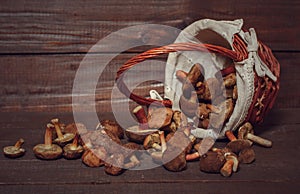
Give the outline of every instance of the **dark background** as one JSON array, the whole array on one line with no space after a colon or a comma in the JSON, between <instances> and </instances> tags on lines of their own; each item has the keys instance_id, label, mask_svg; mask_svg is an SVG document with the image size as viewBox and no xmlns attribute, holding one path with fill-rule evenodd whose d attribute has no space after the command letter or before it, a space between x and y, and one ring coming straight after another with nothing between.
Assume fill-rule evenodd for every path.
<instances>
[{"instance_id":1,"label":"dark background","mask_svg":"<svg viewBox=\"0 0 300 194\"><path fill-rule=\"evenodd\" d=\"M298 143L300 106L299 90L300 30L299 25L300 17L300 1L262 0L243 1L229 0L194 1L190 0L150 0L126 1L116 0L68 1L56 0L50 1L28 0L0 1L0 146L12 144L21 136L26 142L27 154L22 158L12 161L0 155L0 193L33 193L50 191L58 193L83 192L118 193L122 191L128 193L181 193L183 192L226 193L230 190L234 193L281 193L285 191L297 193L299 181L299 155L300 147ZM223 20L244 19L244 29L254 27L260 40L271 47L281 66L281 87L275 106L262 125L257 127L257 133L272 140L274 144L273 148L267 149L255 146L257 157L256 162L250 165L241 166L240 171L230 178L226 178L213 174L206 174L199 171L197 162L189 163L187 171L176 173L169 172L162 168L141 171L128 171L117 177L106 176L102 169L93 169L85 167L80 161L71 161L61 160L48 162L35 159L31 151L33 146L42 140L44 126L53 116L58 116L66 122L72 122L72 86L76 71L81 61L90 48L102 38L122 28L139 24L163 24L182 29L193 22L205 18ZM98 85L96 95L98 112L102 118L111 118L110 95L116 72L123 62L148 48L138 47L118 55L108 66ZM151 87L163 92L162 86L143 85L136 89L139 94L145 95ZM144 37L131 37L141 42ZM162 73L164 67L153 70ZM108 49L107 53L97 53L103 56L110 52Z\"/></svg>"}]
</instances>

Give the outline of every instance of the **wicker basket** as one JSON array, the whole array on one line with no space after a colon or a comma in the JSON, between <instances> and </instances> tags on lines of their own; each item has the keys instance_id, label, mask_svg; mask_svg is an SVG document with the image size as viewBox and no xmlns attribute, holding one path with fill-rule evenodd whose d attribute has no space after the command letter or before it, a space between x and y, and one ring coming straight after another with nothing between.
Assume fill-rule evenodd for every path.
<instances>
[{"instance_id":1,"label":"wicker basket","mask_svg":"<svg viewBox=\"0 0 300 194\"><path fill-rule=\"evenodd\" d=\"M176 70L188 71L196 61L190 60L183 56L185 51L192 51L209 52L214 60L218 62L219 66L223 75L234 72L236 73L236 77L238 96L232 115L219 132L215 134L214 130L197 128L193 131L194 135L200 138L208 136L214 136L217 138L222 138L227 130L236 130L239 126L248 121L252 124L261 123L265 115L272 107L279 89L279 83L280 65L272 53L269 47L257 40L255 31L252 28L247 31L242 30L243 20L225 21L217 21L208 19L204 19L193 23L182 31L179 35L174 44L172 44L152 49L135 56L129 60L118 70L116 78L119 89L129 98L141 105L148 106L153 103L155 103L175 109L180 109L179 102L179 97L181 93L179 89L182 85L175 76ZM147 59L166 53L170 53L167 61L165 79L165 100L158 100L142 97L130 92L122 80L122 73L137 64ZM229 59L233 61L232 65L227 65L223 62ZM203 36L205 38L200 38L202 43L195 41L195 37ZM215 41L210 38L216 35L219 36Z\"/></svg>"}]
</instances>

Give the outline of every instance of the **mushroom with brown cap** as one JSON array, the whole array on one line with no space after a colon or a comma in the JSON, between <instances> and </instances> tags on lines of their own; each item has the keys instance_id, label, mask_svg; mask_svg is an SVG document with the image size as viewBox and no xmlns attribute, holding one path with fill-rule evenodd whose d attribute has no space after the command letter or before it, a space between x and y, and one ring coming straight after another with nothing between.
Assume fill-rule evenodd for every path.
<instances>
[{"instance_id":1,"label":"mushroom with brown cap","mask_svg":"<svg viewBox=\"0 0 300 194\"><path fill-rule=\"evenodd\" d=\"M247 148L245 149L244 149L239 152L238 159L240 163L248 164L252 163L255 159L255 153L253 149L251 148Z\"/></svg>"},{"instance_id":2,"label":"mushroom with brown cap","mask_svg":"<svg viewBox=\"0 0 300 194\"><path fill-rule=\"evenodd\" d=\"M224 177L228 177L233 173L231 172L236 172L238 168L239 162L235 154L234 154L230 152L226 153L225 152L224 156L226 160L225 164L223 166L220 171L221 175L226 176Z\"/></svg>"},{"instance_id":3,"label":"mushroom with brown cap","mask_svg":"<svg viewBox=\"0 0 300 194\"><path fill-rule=\"evenodd\" d=\"M75 134L71 133L67 133L63 134L60 127L59 120L58 118L54 118L56 119L52 119L51 122L54 126L57 134L57 137L58 138L54 139L53 143L55 143L61 146L62 147L71 142L72 142L75 136Z\"/></svg>"},{"instance_id":4,"label":"mushroom with brown cap","mask_svg":"<svg viewBox=\"0 0 300 194\"><path fill-rule=\"evenodd\" d=\"M62 151L61 147L55 144L52 144L52 129L50 129L54 127L52 124L47 124L46 130L44 138L44 144L39 144L35 146L34 145L33 151L36 157L40 159L50 160L59 158L60 157L61 157L63 151Z\"/></svg>"},{"instance_id":5,"label":"mushroom with brown cap","mask_svg":"<svg viewBox=\"0 0 300 194\"><path fill-rule=\"evenodd\" d=\"M208 151L207 153L201 156L200 161L200 170L204 172L211 173L219 173L221 169L225 163L225 158L223 154L219 152Z\"/></svg>"},{"instance_id":6,"label":"mushroom with brown cap","mask_svg":"<svg viewBox=\"0 0 300 194\"><path fill-rule=\"evenodd\" d=\"M244 125L239 128L238 137L240 139L247 139L252 141L262 146L267 147L272 147L272 141L262 138L258 136L254 135L254 133L252 125L248 122L247 121Z\"/></svg>"},{"instance_id":7,"label":"mushroom with brown cap","mask_svg":"<svg viewBox=\"0 0 300 194\"><path fill-rule=\"evenodd\" d=\"M84 151L84 148L80 145L78 145L79 136L77 132L75 136L75 137L72 143L68 144L67 145L63 147L63 154L64 158L69 159L76 159L80 158Z\"/></svg>"},{"instance_id":8,"label":"mushroom with brown cap","mask_svg":"<svg viewBox=\"0 0 300 194\"><path fill-rule=\"evenodd\" d=\"M203 67L198 63L197 63L193 65L190 70L187 74L185 79L184 80L182 87L183 94L186 98L190 98L191 93L194 89L194 87L198 81L203 81L204 77L202 73L203 71ZM180 74L178 73L177 73L178 75Z\"/></svg>"},{"instance_id":9,"label":"mushroom with brown cap","mask_svg":"<svg viewBox=\"0 0 300 194\"><path fill-rule=\"evenodd\" d=\"M143 143L146 137L151 134L156 133L159 131L156 129L140 129L140 126L136 125L131 127L130 127L125 130L125 133L129 140L137 143Z\"/></svg>"},{"instance_id":10,"label":"mushroom with brown cap","mask_svg":"<svg viewBox=\"0 0 300 194\"><path fill-rule=\"evenodd\" d=\"M252 142L248 140L240 139L236 139L236 138L232 132L232 131L229 130L225 132L225 134L230 141L226 146L226 148L230 149L233 152L237 154L244 149L249 148L252 146Z\"/></svg>"},{"instance_id":11,"label":"mushroom with brown cap","mask_svg":"<svg viewBox=\"0 0 300 194\"><path fill-rule=\"evenodd\" d=\"M151 133L153 134L149 134L145 139L143 143L143 145L146 150L152 148L153 148L157 150L161 150L162 149L160 145L161 143L160 139L160 135L157 133Z\"/></svg>"},{"instance_id":12,"label":"mushroom with brown cap","mask_svg":"<svg viewBox=\"0 0 300 194\"><path fill-rule=\"evenodd\" d=\"M65 127L61 129L62 133L73 133L75 135L76 133L83 134L87 132L88 131L86 127L83 123L72 123L65 126Z\"/></svg>"},{"instance_id":13,"label":"mushroom with brown cap","mask_svg":"<svg viewBox=\"0 0 300 194\"><path fill-rule=\"evenodd\" d=\"M17 158L23 156L25 154L25 150L26 149L22 148L21 147L24 142L24 139L20 138L15 144L16 145L11 146L7 146L3 148L3 152L6 157L11 158Z\"/></svg>"},{"instance_id":14,"label":"mushroom with brown cap","mask_svg":"<svg viewBox=\"0 0 300 194\"><path fill-rule=\"evenodd\" d=\"M105 120L101 120L99 124L96 126L96 130L99 130L104 129L105 131L109 131L119 138L119 139L123 139L124 137L124 132L120 125L114 121L106 119Z\"/></svg>"},{"instance_id":15,"label":"mushroom with brown cap","mask_svg":"<svg viewBox=\"0 0 300 194\"><path fill-rule=\"evenodd\" d=\"M85 150L81 158L82 158L82 162L86 165L90 167L99 167L104 165L104 160L106 159L107 155L107 153L104 147L96 147L94 148Z\"/></svg>"},{"instance_id":16,"label":"mushroom with brown cap","mask_svg":"<svg viewBox=\"0 0 300 194\"><path fill-rule=\"evenodd\" d=\"M214 139L210 137L205 137L207 138L204 138L198 143L194 145L194 149L197 151L191 154L187 154L186 156L186 160L189 161L197 159L204 155L207 151L211 149L215 142L215 140Z\"/></svg>"},{"instance_id":17,"label":"mushroom with brown cap","mask_svg":"<svg viewBox=\"0 0 300 194\"><path fill-rule=\"evenodd\" d=\"M124 172L124 169L121 167L123 167L125 158L124 158L123 154L119 153L114 153L116 154L113 154L109 157L107 159L105 163L105 173L109 174L114 176L119 175Z\"/></svg>"},{"instance_id":18,"label":"mushroom with brown cap","mask_svg":"<svg viewBox=\"0 0 300 194\"><path fill-rule=\"evenodd\" d=\"M156 108L150 109L152 110L148 112L147 121L148 119L148 127L154 129L152 128L157 129L162 128L167 126L171 123L172 119L173 111L171 108L162 107L158 107Z\"/></svg>"},{"instance_id":19,"label":"mushroom with brown cap","mask_svg":"<svg viewBox=\"0 0 300 194\"><path fill-rule=\"evenodd\" d=\"M141 129L145 129L149 128L148 125L148 120L145 112L142 106L138 105L140 106L135 107L132 112L136 117L139 123L139 125Z\"/></svg>"},{"instance_id":20,"label":"mushroom with brown cap","mask_svg":"<svg viewBox=\"0 0 300 194\"><path fill-rule=\"evenodd\" d=\"M194 117L196 113L198 106L198 97L196 92L192 90L191 97L188 99L183 95L182 94L179 100L179 104L181 109L183 113L189 117Z\"/></svg>"}]
</instances>

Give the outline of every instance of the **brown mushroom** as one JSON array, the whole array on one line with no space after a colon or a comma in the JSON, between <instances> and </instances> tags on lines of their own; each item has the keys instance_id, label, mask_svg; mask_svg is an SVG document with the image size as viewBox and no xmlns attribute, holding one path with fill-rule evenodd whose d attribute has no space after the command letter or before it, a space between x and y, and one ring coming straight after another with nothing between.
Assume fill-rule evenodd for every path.
<instances>
[{"instance_id":1,"label":"brown mushroom","mask_svg":"<svg viewBox=\"0 0 300 194\"><path fill-rule=\"evenodd\" d=\"M146 137L151 134L156 133L159 131L156 129L140 129L140 127L136 125L137 126L134 126L130 127L125 130L125 133L129 140L130 141L132 141L138 143L143 143Z\"/></svg>"},{"instance_id":2,"label":"brown mushroom","mask_svg":"<svg viewBox=\"0 0 300 194\"><path fill-rule=\"evenodd\" d=\"M232 131L229 130L225 132L226 135L230 141L226 146L226 148L230 149L233 152L237 154L244 149L249 148L251 147L252 143L251 141L242 139L236 139L236 138L232 132Z\"/></svg>"},{"instance_id":3,"label":"brown mushroom","mask_svg":"<svg viewBox=\"0 0 300 194\"><path fill-rule=\"evenodd\" d=\"M248 122L239 128L238 137L240 139L247 139L252 141L262 146L267 147L272 147L272 141L262 138L258 136L254 135L254 133L252 125Z\"/></svg>"},{"instance_id":4,"label":"brown mushroom","mask_svg":"<svg viewBox=\"0 0 300 194\"><path fill-rule=\"evenodd\" d=\"M184 114L191 118L195 116L198 106L198 100L197 93L194 91L192 91L190 99L187 99L183 94L180 98L179 103L181 109Z\"/></svg>"},{"instance_id":5,"label":"brown mushroom","mask_svg":"<svg viewBox=\"0 0 300 194\"><path fill-rule=\"evenodd\" d=\"M110 175L117 176L115 175L119 175L124 172L124 169L122 168L124 164L124 159L125 161L123 154L119 153L116 153L112 155L106 160L105 167L105 172Z\"/></svg>"},{"instance_id":6,"label":"brown mushroom","mask_svg":"<svg viewBox=\"0 0 300 194\"><path fill-rule=\"evenodd\" d=\"M129 169L137 166L141 163L140 162L138 159L136 154L137 154L136 150L140 150L140 146L139 145L135 143L130 142L125 144L124 143L123 147L127 148L124 154L124 151L123 153L125 157L125 158L129 158L130 162L124 164L124 168L127 169Z\"/></svg>"},{"instance_id":7,"label":"brown mushroom","mask_svg":"<svg viewBox=\"0 0 300 194\"><path fill-rule=\"evenodd\" d=\"M194 91L194 87L198 81L203 81L204 77L202 73L203 71L203 67L198 63L193 65L187 75L182 87L183 94L186 98L190 98L191 96L191 92ZM179 74L178 72L177 74Z\"/></svg>"},{"instance_id":8,"label":"brown mushroom","mask_svg":"<svg viewBox=\"0 0 300 194\"><path fill-rule=\"evenodd\" d=\"M148 125L148 120L145 112L142 106L138 105L140 106L135 107L132 112L135 116L137 119L139 123L139 125L141 129L145 129L149 128Z\"/></svg>"},{"instance_id":9,"label":"brown mushroom","mask_svg":"<svg viewBox=\"0 0 300 194\"><path fill-rule=\"evenodd\" d=\"M151 128L157 129L165 127L170 124L172 119L173 111L171 108L159 107L158 108L152 109L152 110L148 112L148 118L147 116L148 123L148 127Z\"/></svg>"},{"instance_id":10,"label":"brown mushroom","mask_svg":"<svg viewBox=\"0 0 300 194\"><path fill-rule=\"evenodd\" d=\"M163 153L162 160L164 164L163 166L168 170L171 171L176 172L181 171L186 169L186 164L185 153L184 149L182 152L179 147L173 146L168 146L165 152ZM175 153L179 153L178 152L180 153L175 157L174 158ZM174 157L173 158L173 159L170 158Z\"/></svg>"},{"instance_id":11,"label":"brown mushroom","mask_svg":"<svg viewBox=\"0 0 300 194\"><path fill-rule=\"evenodd\" d=\"M207 151L211 149L215 142L215 140L214 139L210 137L205 137L207 138L204 138L198 143L194 145L194 149L197 151L191 154L187 154L186 156L186 160L188 161L197 159L204 155L204 154L208 152Z\"/></svg>"},{"instance_id":12,"label":"brown mushroom","mask_svg":"<svg viewBox=\"0 0 300 194\"><path fill-rule=\"evenodd\" d=\"M82 162L86 165L90 167L99 167L104 165L104 160L106 159L107 155L107 153L104 147L98 147L94 148L85 150L81 158L82 158Z\"/></svg>"},{"instance_id":13,"label":"brown mushroom","mask_svg":"<svg viewBox=\"0 0 300 194\"><path fill-rule=\"evenodd\" d=\"M71 142L72 142L75 136L75 134L71 133L67 133L63 134L60 127L59 120L60 119L54 118L56 119L52 119L51 122L54 126L57 134L57 138L55 139L54 139L53 143L55 143L61 146L62 147Z\"/></svg>"},{"instance_id":14,"label":"brown mushroom","mask_svg":"<svg viewBox=\"0 0 300 194\"><path fill-rule=\"evenodd\" d=\"M109 131L119 138L119 139L123 139L124 137L124 132L120 125L114 121L106 119L105 120L101 120L99 124L97 125L96 130L99 130L104 129L105 131Z\"/></svg>"},{"instance_id":15,"label":"brown mushroom","mask_svg":"<svg viewBox=\"0 0 300 194\"><path fill-rule=\"evenodd\" d=\"M239 152L238 159L240 163L248 164L252 163L255 159L255 153L253 149L251 148L247 148L245 149L244 149Z\"/></svg>"},{"instance_id":16,"label":"brown mushroom","mask_svg":"<svg viewBox=\"0 0 300 194\"><path fill-rule=\"evenodd\" d=\"M70 123L72 124L68 124L66 127L62 128L62 133L73 133L75 135L76 133L83 134L87 132L88 131L84 124L80 123Z\"/></svg>"},{"instance_id":17,"label":"brown mushroom","mask_svg":"<svg viewBox=\"0 0 300 194\"><path fill-rule=\"evenodd\" d=\"M61 147L55 144L52 144L52 129L50 129L54 127L52 124L47 124L44 140L44 144L39 144L35 146L34 145L33 151L36 157L40 159L50 160L59 158L62 154L62 150Z\"/></svg>"},{"instance_id":18,"label":"brown mushroom","mask_svg":"<svg viewBox=\"0 0 300 194\"><path fill-rule=\"evenodd\" d=\"M72 143L68 144L67 145L63 147L63 154L64 158L69 159L76 159L80 158L84 151L84 148L80 145L78 145L79 136L77 132L75 136L75 137Z\"/></svg>"},{"instance_id":19,"label":"brown mushroom","mask_svg":"<svg viewBox=\"0 0 300 194\"><path fill-rule=\"evenodd\" d=\"M224 77L224 84L226 88L231 88L235 86L236 84L236 75L235 73L231 73L227 75Z\"/></svg>"},{"instance_id":20,"label":"brown mushroom","mask_svg":"<svg viewBox=\"0 0 300 194\"><path fill-rule=\"evenodd\" d=\"M146 150L152 148L153 148L157 150L161 150L162 149L160 145L161 141L160 143L160 135L157 133L153 133L149 135L145 138L145 139L143 143L143 145Z\"/></svg>"},{"instance_id":21,"label":"brown mushroom","mask_svg":"<svg viewBox=\"0 0 300 194\"><path fill-rule=\"evenodd\" d=\"M221 169L220 171L221 175L226 176L224 177L228 177L233 173L231 172L236 172L238 168L239 162L235 154L229 152L224 154L226 161L224 165Z\"/></svg>"},{"instance_id":22,"label":"brown mushroom","mask_svg":"<svg viewBox=\"0 0 300 194\"><path fill-rule=\"evenodd\" d=\"M202 156L201 155L200 162L200 170L204 172L211 173L219 173L221 169L225 163L225 158L223 154L219 152L208 151L207 153Z\"/></svg>"},{"instance_id":23,"label":"brown mushroom","mask_svg":"<svg viewBox=\"0 0 300 194\"><path fill-rule=\"evenodd\" d=\"M26 149L22 148L21 147L24 142L24 139L20 138L15 144L14 146L7 146L3 148L4 155L9 158L17 158L23 156L25 154L25 150Z\"/></svg>"}]
</instances>

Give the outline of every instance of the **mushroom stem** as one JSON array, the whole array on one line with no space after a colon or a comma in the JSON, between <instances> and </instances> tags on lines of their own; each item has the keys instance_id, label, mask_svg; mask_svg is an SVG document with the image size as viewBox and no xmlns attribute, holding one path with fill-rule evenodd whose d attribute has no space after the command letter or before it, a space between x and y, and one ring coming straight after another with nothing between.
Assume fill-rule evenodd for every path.
<instances>
[{"instance_id":1,"label":"mushroom stem","mask_svg":"<svg viewBox=\"0 0 300 194\"><path fill-rule=\"evenodd\" d=\"M52 131L51 133L52 129L50 128L54 127L53 125L49 123L50 124L47 124L46 130L44 138L44 144L48 146L51 146L52 144Z\"/></svg>"},{"instance_id":2,"label":"mushroom stem","mask_svg":"<svg viewBox=\"0 0 300 194\"><path fill-rule=\"evenodd\" d=\"M233 141L237 140L237 139L234 134L233 134L231 130L229 130L225 132L226 137L231 141Z\"/></svg>"},{"instance_id":3,"label":"mushroom stem","mask_svg":"<svg viewBox=\"0 0 300 194\"><path fill-rule=\"evenodd\" d=\"M56 117L56 119L52 119L51 121L55 128L58 138L59 139L63 139L63 135L61 131L60 124L59 126L59 121Z\"/></svg>"},{"instance_id":4,"label":"mushroom stem","mask_svg":"<svg viewBox=\"0 0 300 194\"><path fill-rule=\"evenodd\" d=\"M133 113L136 117L138 121L140 124L140 128L143 129L147 129L148 127L148 120L144 110L142 107L143 106L136 106L138 107L134 108Z\"/></svg>"},{"instance_id":5,"label":"mushroom stem","mask_svg":"<svg viewBox=\"0 0 300 194\"><path fill-rule=\"evenodd\" d=\"M252 134L250 133L249 132L246 136L246 138L256 143L265 147L272 147L272 141L268 140Z\"/></svg>"},{"instance_id":6,"label":"mushroom stem","mask_svg":"<svg viewBox=\"0 0 300 194\"><path fill-rule=\"evenodd\" d=\"M129 161L128 163L124 164L124 168L128 169L131 168L132 168L140 164L140 162L135 155L133 155L128 159L130 159L130 163Z\"/></svg>"},{"instance_id":7,"label":"mushroom stem","mask_svg":"<svg viewBox=\"0 0 300 194\"><path fill-rule=\"evenodd\" d=\"M191 154L187 154L186 156L186 160L189 161L194 160L200 158L200 156L199 152L195 152Z\"/></svg>"},{"instance_id":8,"label":"mushroom stem","mask_svg":"<svg viewBox=\"0 0 300 194\"><path fill-rule=\"evenodd\" d=\"M223 176L228 177L232 174L233 164L234 166L234 161L232 160L227 160L224 165L221 169L220 172Z\"/></svg>"},{"instance_id":9,"label":"mushroom stem","mask_svg":"<svg viewBox=\"0 0 300 194\"><path fill-rule=\"evenodd\" d=\"M70 145L70 149L75 150L76 150L78 146L79 135L80 134L76 133L71 146Z\"/></svg>"},{"instance_id":10,"label":"mushroom stem","mask_svg":"<svg viewBox=\"0 0 300 194\"><path fill-rule=\"evenodd\" d=\"M160 138L161 144L161 150L163 154L166 150L167 148L165 137L164 134L164 131L159 131Z\"/></svg>"},{"instance_id":11,"label":"mushroom stem","mask_svg":"<svg viewBox=\"0 0 300 194\"><path fill-rule=\"evenodd\" d=\"M20 138L15 144L14 147L16 147L18 149L21 147L24 142L24 139Z\"/></svg>"}]
</instances>

